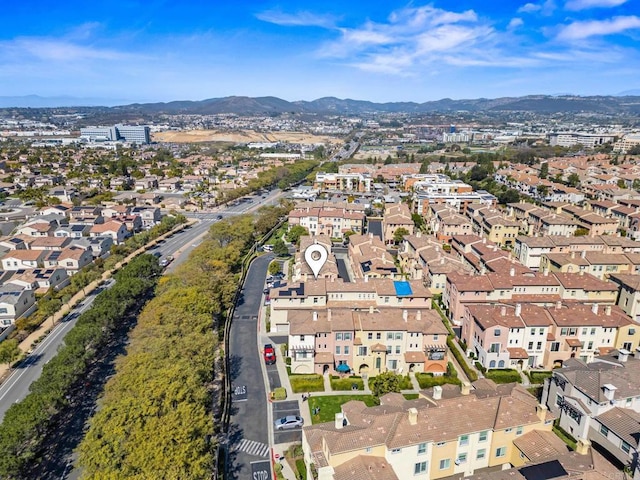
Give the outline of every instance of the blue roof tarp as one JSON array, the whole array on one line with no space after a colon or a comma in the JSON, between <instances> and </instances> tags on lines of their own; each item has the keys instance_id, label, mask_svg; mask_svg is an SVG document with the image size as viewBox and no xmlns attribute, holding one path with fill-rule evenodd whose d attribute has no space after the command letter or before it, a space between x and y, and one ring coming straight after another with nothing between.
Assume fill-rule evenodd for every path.
<instances>
[{"instance_id":1,"label":"blue roof tarp","mask_svg":"<svg viewBox=\"0 0 640 480\"><path fill-rule=\"evenodd\" d=\"M336 371L341 372L348 372L352 369L347 365L349 364L340 364L336 367Z\"/></svg>"},{"instance_id":2,"label":"blue roof tarp","mask_svg":"<svg viewBox=\"0 0 640 480\"><path fill-rule=\"evenodd\" d=\"M408 296L413 294L410 283L406 281L394 281L394 285L397 297L398 296Z\"/></svg>"}]
</instances>

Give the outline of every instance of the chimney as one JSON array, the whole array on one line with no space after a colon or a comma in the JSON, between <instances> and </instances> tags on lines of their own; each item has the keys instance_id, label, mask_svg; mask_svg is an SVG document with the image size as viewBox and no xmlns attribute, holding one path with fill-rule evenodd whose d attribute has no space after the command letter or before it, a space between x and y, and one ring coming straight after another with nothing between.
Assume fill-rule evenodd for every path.
<instances>
[{"instance_id":1,"label":"chimney","mask_svg":"<svg viewBox=\"0 0 640 480\"><path fill-rule=\"evenodd\" d=\"M622 363L626 362L631 352L625 349L619 349L618 352L618 361Z\"/></svg>"},{"instance_id":2,"label":"chimney","mask_svg":"<svg viewBox=\"0 0 640 480\"><path fill-rule=\"evenodd\" d=\"M442 392L443 390L441 386L437 385L433 387L433 391L432 396L434 400L440 400L442 397Z\"/></svg>"},{"instance_id":3,"label":"chimney","mask_svg":"<svg viewBox=\"0 0 640 480\"><path fill-rule=\"evenodd\" d=\"M582 268L579 272L579 276L583 276L584 275L584 271Z\"/></svg>"},{"instance_id":4,"label":"chimney","mask_svg":"<svg viewBox=\"0 0 640 480\"><path fill-rule=\"evenodd\" d=\"M416 408L413 407L408 409L408 418L410 425L415 425L417 424L417 420L418 412Z\"/></svg>"},{"instance_id":5,"label":"chimney","mask_svg":"<svg viewBox=\"0 0 640 480\"><path fill-rule=\"evenodd\" d=\"M471 384L467 382L462 382L461 385L461 394L467 396L465 395L469 395L471 391Z\"/></svg>"},{"instance_id":6,"label":"chimney","mask_svg":"<svg viewBox=\"0 0 640 480\"><path fill-rule=\"evenodd\" d=\"M581 253L581 258L584 258L582 259L586 258L586 252L587 254L586 250L583 250Z\"/></svg>"},{"instance_id":7,"label":"chimney","mask_svg":"<svg viewBox=\"0 0 640 480\"><path fill-rule=\"evenodd\" d=\"M343 413L341 412L335 414L335 428L339 430L343 428L343 427L347 425L347 421Z\"/></svg>"},{"instance_id":8,"label":"chimney","mask_svg":"<svg viewBox=\"0 0 640 480\"><path fill-rule=\"evenodd\" d=\"M522 305L519 303L518 302L515 306L515 316L520 316L521 314L521 309Z\"/></svg>"},{"instance_id":9,"label":"chimney","mask_svg":"<svg viewBox=\"0 0 640 480\"><path fill-rule=\"evenodd\" d=\"M592 312L596 315L598 314L599 307L598 303L593 303L591 308Z\"/></svg>"},{"instance_id":10,"label":"chimney","mask_svg":"<svg viewBox=\"0 0 640 480\"><path fill-rule=\"evenodd\" d=\"M572 251L571 253L571 257L569 258L574 259L575 259L575 251Z\"/></svg>"},{"instance_id":11,"label":"chimney","mask_svg":"<svg viewBox=\"0 0 640 480\"><path fill-rule=\"evenodd\" d=\"M442 257L440 259L440 263L442 266L445 262L445 259L446 258Z\"/></svg>"},{"instance_id":12,"label":"chimney","mask_svg":"<svg viewBox=\"0 0 640 480\"><path fill-rule=\"evenodd\" d=\"M493 246L493 251L496 252L497 252L498 248L498 246L496 245Z\"/></svg>"},{"instance_id":13,"label":"chimney","mask_svg":"<svg viewBox=\"0 0 640 480\"><path fill-rule=\"evenodd\" d=\"M313 321L317 321L318 319L318 313L317 311L313 311Z\"/></svg>"},{"instance_id":14,"label":"chimney","mask_svg":"<svg viewBox=\"0 0 640 480\"><path fill-rule=\"evenodd\" d=\"M610 316L611 314L612 309L611 305L606 305L605 308L605 315Z\"/></svg>"},{"instance_id":15,"label":"chimney","mask_svg":"<svg viewBox=\"0 0 640 480\"><path fill-rule=\"evenodd\" d=\"M506 306L502 305L504 306L501 306L500 313L501 316L505 316L506 314Z\"/></svg>"},{"instance_id":16,"label":"chimney","mask_svg":"<svg viewBox=\"0 0 640 480\"><path fill-rule=\"evenodd\" d=\"M407 322L408 318L408 311L405 309L404 308L402 315L404 321Z\"/></svg>"},{"instance_id":17,"label":"chimney","mask_svg":"<svg viewBox=\"0 0 640 480\"><path fill-rule=\"evenodd\" d=\"M368 275L365 275L364 278L364 282L367 283L369 278Z\"/></svg>"},{"instance_id":18,"label":"chimney","mask_svg":"<svg viewBox=\"0 0 640 480\"><path fill-rule=\"evenodd\" d=\"M327 321L331 322L331 309L327 309Z\"/></svg>"},{"instance_id":19,"label":"chimney","mask_svg":"<svg viewBox=\"0 0 640 480\"><path fill-rule=\"evenodd\" d=\"M577 441L576 446L576 450L574 451L580 455L586 455L588 454L590 449L591 443L588 439L584 439L580 438Z\"/></svg>"},{"instance_id":20,"label":"chimney","mask_svg":"<svg viewBox=\"0 0 640 480\"><path fill-rule=\"evenodd\" d=\"M558 310L562 308L562 300L561 302L560 300L556 302L555 307Z\"/></svg>"},{"instance_id":21,"label":"chimney","mask_svg":"<svg viewBox=\"0 0 640 480\"><path fill-rule=\"evenodd\" d=\"M482 244L486 244L486 239L487 241L486 237L483 237L482 240Z\"/></svg>"},{"instance_id":22,"label":"chimney","mask_svg":"<svg viewBox=\"0 0 640 480\"><path fill-rule=\"evenodd\" d=\"M417 321L421 321L422 317L421 310L417 310L416 315L416 319Z\"/></svg>"},{"instance_id":23,"label":"chimney","mask_svg":"<svg viewBox=\"0 0 640 480\"><path fill-rule=\"evenodd\" d=\"M417 238L421 238L422 234L423 233L419 230L416 234L416 236Z\"/></svg>"},{"instance_id":24,"label":"chimney","mask_svg":"<svg viewBox=\"0 0 640 480\"><path fill-rule=\"evenodd\" d=\"M511 277L515 276L515 268L513 267L511 267L509 273Z\"/></svg>"},{"instance_id":25,"label":"chimney","mask_svg":"<svg viewBox=\"0 0 640 480\"><path fill-rule=\"evenodd\" d=\"M610 401L613 401L615 392L618 388L611 384L605 384L601 387L603 388L605 397Z\"/></svg>"},{"instance_id":26,"label":"chimney","mask_svg":"<svg viewBox=\"0 0 640 480\"><path fill-rule=\"evenodd\" d=\"M540 404L539 403L536 407L536 414L539 420L541 421L545 421L546 419L546 414L548 409L546 405Z\"/></svg>"},{"instance_id":27,"label":"chimney","mask_svg":"<svg viewBox=\"0 0 640 480\"><path fill-rule=\"evenodd\" d=\"M547 277L549 274L549 270L546 266L543 270L543 276Z\"/></svg>"},{"instance_id":28,"label":"chimney","mask_svg":"<svg viewBox=\"0 0 640 480\"><path fill-rule=\"evenodd\" d=\"M369 313L372 314L374 313L374 306L372 305L370 305L369 309Z\"/></svg>"}]
</instances>

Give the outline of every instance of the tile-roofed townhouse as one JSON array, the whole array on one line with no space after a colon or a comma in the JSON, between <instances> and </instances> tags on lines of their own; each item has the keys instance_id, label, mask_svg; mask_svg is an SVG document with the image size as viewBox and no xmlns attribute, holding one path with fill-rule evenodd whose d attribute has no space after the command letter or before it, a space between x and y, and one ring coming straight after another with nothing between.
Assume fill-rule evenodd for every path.
<instances>
[{"instance_id":1,"label":"tile-roofed townhouse","mask_svg":"<svg viewBox=\"0 0 640 480\"><path fill-rule=\"evenodd\" d=\"M289 327L288 315L296 310L319 310L331 308L371 309L369 308L430 309L432 294L420 281L393 281L389 279L371 279L367 281L360 279L350 282L345 282L341 279L328 279L320 278L298 283L291 283L285 286L271 289L269 294L271 302L271 325L272 331L287 332Z\"/></svg>"},{"instance_id":2,"label":"tile-roofed townhouse","mask_svg":"<svg viewBox=\"0 0 640 480\"><path fill-rule=\"evenodd\" d=\"M415 235L406 235L398 253L398 260L405 273L408 273L411 279L422 279L427 264L430 259L437 258L441 251L443 252L440 244L436 243L430 238L418 231Z\"/></svg>"},{"instance_id":3,"label":"tile-roofed townhouse","mask_svg":"<svg viewBox=\"0 0 640 480\"><path fill-rule=\"evenodd\" d=\"M445 374L447 367L446 347L447 330L434 310L415 310L410 313L406 310L386 308L373 311L356 311L346 308L329 308L321 311L300 310L292 313L289 319L290 324L288 345L292 360L291 365L292 373L336 373L339 365L347 365L351 371L372 376L387 371L401 372L415 371Z\"/></svg>"},{"instance_id":4,"label":"tile-roofed townhouse","mask_svg":"<svg viewBox=\"0 0 640 480\"><path fill-rule=\"evenodd\" d=\"M401 228L405 229L409 235L413 234L415 226L408 206L404 203L386 204L382 224L383 222L383 237L387 245L394 244L394 236L396 231Z\"/></svg>"},{"instance_id":5,"label":"tile-roofed townhouse","mask_svg":"<svg viewBox=\"0 0 640 480\"><path fill-rule=\"evenodd\" d=\"M592 444L596 444L616 459L624 469L626 468L633 472L639 469L638 460L640 433L640 412L629 408L625 408L623 403L590 419L590 424L588 437Z\"/></svg>"},{"instance_id":6,"label":"tile-roofed townhouse","mask_svg":"<svg viewBox=\"0 0 640 480\"><path fill-rule=\"evenodd\" d=\"M580 358L585 361L591 361L598 355L615 347L619 329L631 326L633 321L616 306L606 305L602 306L596 303L589 305L570 303L563 304L559 302L554 306L546 309L553 322L552 333L553 340L546 352L543 364L548 369L559 366L571 358ZM635 338L640 336L640 331L636 336L634 331Z\"/></svg>"},{"instance_id":7,"label":"tile-roofed townhouse","mask_svg":"<svg viewBox=\"0 0 640 480\"><path fill-rule=\"evenodd\" d=\"M0 326L5 328L15 323L15 320L21 317L30 315L36 309L36 302L34 290L27 289L17 285L8 284L0 285Z\"/></svg>"},{"instance_id":8,"label":"tile-roofed townhouse","mask_svg":"<svg viewBox=\"0 0 640 480\"><path fill-rule=\"evenodd\" d=\"M617 220L619 229L627 230L631 224L632 218L631 216L639 212L637 208L629 207L619 205L611 209L611 218Z\"/></svg>"},{"instance_id":9,"label":"tile-roofed townhouse","mask_svg":"<svg viewBox=\"0 0 640 480\"><path fill-rule=\"evenodd\" d=\"M110 236L115 244L121 244L129 235L126 225L124 223L114 220L110 220L102 224L96 224L92 226L89 232L89 237Z\"/></svg>"},{"instance_id":10,"label":"tile-roofed townhouse","mask_svg":"<svg viewBox=\"0 0 640 480\"><path fill-rule=\"evenodd\" d=\"M132 233L136 233L142 231L143 225L142 218L138 215L133 215L122 215L114 217L112 220L118 221L124 223L128 231Z\"/></svg>"},{"instance_id":11,"label":"tile-roofed townhouse","mask_svg":"<svg viewBox=\"0 0 640 480\"><path fill-rule=\"evenodd\" d=\"M468 218L456 213L438 213L438 215L432 219L431 224L432 229L438 241L448 243L454 235L464 235L471 234L473 229L472 223Z\"/></svg>"},{"instance_id":12,"label":"tile-roofed townhouse","mask_svg":"<svg viewBox=\"0 0 640 480\"><path fill-rule=\"evenodd\" d=\"M596 303L613 305L616 301L618 293L617 286L607 281L599 279L587 273L580 272L576 273L571 273L555 272L551 274L557 279L561 286L559 293L563 300L570 300L588 303Z\"/></svg>"},{"instance_id":13,"label":"tile-roofed townhouse","mask_svg":"<svg viewBox=\"0 0 640 480\"><path fill-rule=\"evenodd\" d=\"M473 226L474 233L486 236L488 240L502 246L512 246L519 232L520 226L520 222L510 219L497 210L484 207L473 210L468 210Z\"/></svg>"},{"instance_id":14,"label":"tile-roofed townhouse","mask_svg":"<svg viewBox=\"0 0 640 480\"><path fill-rule=\"evenodd\" d=\"M115 244L112 236L104 236L88 237L84 237L80 239L74 240L73 245L84 249L90 252L94 258L107 258L110 254L111 247Z\"/></svg>"},{"instance_id":15,"label":"tile-roofed townhouse","mask_svg":"<svg viewBox=\"0 0 640 480\"><path fill-rule=\"evenodd\" d=\"M607 279L609 275L618 273L635 272L634 261L628 255L635 257L639 254L606 253L582 251L580 255L576 255L576 251L569 254L549 253L542 256L541 263L541 268L554 272L586 272L602 280Z\"/></svg>"},{"instance_id":16,"label":"tile-roofed townhouse","mask_svg":"<svg viewBox=\"0 0 640 480\"><path fill-rule=\"evenodd\" d=\"M174 192L180 190L182 183L181 179L177 177L172 177L174 178L169 178L158 181L158 185L157 186L158 190L165 192Z\"/></svg>"},{"instance_id":17,"label":"tile-roofed townhouse","mask_svg":"<svg viewBox=\"0 0 640 480\"><path fill-rule=\"evenodd\" d=\"M332 245L331 238L326 235L318 235L312 236L304 235L300 237L300 246L295 255L294 272L293 270L292 281L306 281L314 277L314 273L306 262L305 255L305 250L314 244L318 244L322 246L326 249L328 254L326 262L322 266L316 278L338 279L339 275L336 259L332 252Z\"/></svg>"},{"instance_id":18,"label":"tile-roofed townhouse","mask_svg":"<svg viewBox=\"0 0 640 480\"><path fill-rule=\"evenodd\" d=\"M436 259L428 260L423 279L426 285L434 295L439 295L443 293L446 285L448 275L454 273L468 273L468 269L455 256L444 253Z\"/></svg>"},{"instance_id":19,"label":"tile-roofed townhouse","mask_svg":"<svg viewBox=\"0 0 640 480\"><path fill-rule=\"evenodd\" d=\"M158 177L154 175L146 176L142 178L135 181L134 188L136 190L145 190L154 189L158 188Z\"/></svg>"},{"instance_id":20,"label":"tile-roofed townhouse","mask_svg":"<svg viewBox=\"0 0 640 480\"><path fill-rule=\"evenodd\" d=\"M46 269L33 269L16 271L5 283L17 285L23 288L36 290L40 293L45 293L51 288L58 290L65 287L69 284L69 278L65 270L61 268L50 268Z\"/></svg>"},{"instance_id":21,"label":"tile-roofed townhouse","mask_svg":"<svg viewBox=\"0 0 640 480\"><path fill-rule=\"evenodd\" d=\"M618 228L618 220L609 219L593 213L585 213L580 215L577 219L589 232L589 236L606 235L615 235Z\"/></svg>"},{"instance_id":22,"label":"tile-roofed townhouse","mask_svg":"<svg viewBox=\"0 0 640 480\"><path fill-rule=\"evenodd\" d=\"M546 253L550 253L555 246L554 240L549 237L537 237L521 236L523 235L516 237L516 239L513 254L518 261L523 265L529 268L536 270L540 268L540 263L542 255Z\"/></svg>"},{"instance_id":23,"label":"tile-roofed townhouse","mask_svg":"<svg viewBox=\"0 0 640 480\"><path fill-rule=\"evenodd\" d=\"M71 276L77 273L83 268L93 262L93 254L88 250L78 246L72 245L62 250L57 258L57 262L60 267L64 268L69 276Z\"/></svg>"},{"instance_id":24,"label":"tile-roofed townhouse","mask_svg":"<svg viewBox=\"0 0 640 480\"><path fill-rule=\"evenodd\" d=\"M627 273L623 273L619 274L613 274L609 277L609 281L619 286L619 294L617 300L617 305L636 322L640 323L640 275Z\"/></svg>"},{"instance_id":25,"label":"tile-roofed townhouse","mask_svg":"<svg viewBox=\"0 0 640 480\"><path fill-rule=\"evenodd\" d=\"M408 401L399 394L388 394L380 398L381 406L367 407L360 401L351 401L344 404L333 422L304 426L302 434L302 448L308 471L314 465L320 479L336 479L334 472L353 471L354 459L362 457L367 459L366 464L384 460L398 479L421 477L435 479L473 474L477 470L493 467L492 471L517 462L521 451L514 446L514 440L536 430L550 431L554 417L523 387L512 384L498 387L479 395L464 384L459 394L446 398L436 394L436 399L421 398ZM350 478L376 478L367 475L368 469L361 475ZM463 412L474 412L470 416Z\"/></svg>"},{"instance_id":26,"label":"tile-roofed townhouse","mask_svg":"<svg viewBox=\"0 0 640 480\"><path fill-rule=\"evenodd\" d=\"M636 213L629 215L629 223L627 231L627 236L636 241L640 240L640 213Z\"/></svg>"},{"instance_id":27,"label":"tile-roofed townhouse","mask_svg":"<svg viewBox=\"0 0 640 480\"><path fill-rule=\"evenodd\" d=\"M341 203L334 207L329 204L321 204L317 202L308 202L310 205L299 204L289 213L288 220L289 228L298 225L306 228L310 235L325 234L335 238L344 238L344 233L351 231L360 234L364 231L365 216L364 211L354 210L349 207L343 207Z\"/></svg>"},{"instance_id":28,"label":"tile-roofed townhouse","mask_svg":"<svg viewBox=\"0 0 640 480\"><path fill-rule=\"evenodd\" d=\"M7 252L1 261L3 270L8 271L13 271L25 269L35 269L43 266L43 261L46 255L46 252L42 250L14 250Z\"/></svg>"},{"instance_id":29,"label":"tile-roofed townhouse","mask_svg":"<svg viewBox=\"0 0 640 480\"><path fill-rule=\"evenodd\" d=\"M0 241L0 248L8 250L24 250L28 249L28 244L26 243L24 238L19 237L15 236L10 236L12 237L7 237L1 240Z\"/></svg>"},{"instance_id":30,"label":"tile-roofed townhouse","mask_svg":"<svg viewBox=\"0 0 640 480\"><path fill-rule=\"evenodd\" d=\"M543 363L543 358L552 324L543 307L530 304L519 304L475 305L467 305L462 325L461 338L467 346L467 353L473 353L475 358L487 369L501 368L533 368Z\"/></svg>"},{"instance_id":31,"label":"tile-roofed townhouse","mask_svg":"<svg viewBox=\"0 0 640 480\"><path fill-rule=\"evenodd\" d=\"M70 211L73 206L72 204L60 204L58 205L48 206L44 207L39 210L39 215L59 215L64 217L68 216Z\"/></svg>"},{"instance_id":32,"label":"tile-roofed townhouse","mask_svg":"<svg viewBox=\"0 0 640 480\"><path fill-rule=\"evenodd\" d=\"M16 231L16 235L26 235L32 237L42 237L53 236L55 231L58 226L55 222L51 222L44 220L40 221L32 221L19 227Z\"/></svg>"},{"instance_id":33,"label":"tile-roofed townhouse","mask_svg":"<svg viewBox=\"0 0 640 480\"><path fill-rule=\"evenodd\" d=\"M622 408L630 410L638 414L640 410L640 360L627 352L613 350L610 355L598 357L589 363L573 358L565 367L553 370L553 375L545 380L541 401L546 404L550 411L558 417L560 426L575 438L587 440L606 448L601 427L614 419L604 414ZM613 434L610 441L614 441Z\"/></svg>"},{"instance_id":34,"label":"tile-roofed townhouse","mask_svg":"<svg viewBox=\"0 0 640 480\"><path fill-rule=\"evenodd\" d=\"M398 269L393 258L386 248L386 245L377 237L372 234L368 234L362 235L356 234L349 237L348 254L352 270L356 278L364 279L367 278L381 278L402 279L402 274Z\"/></svg>"}]
</instances>

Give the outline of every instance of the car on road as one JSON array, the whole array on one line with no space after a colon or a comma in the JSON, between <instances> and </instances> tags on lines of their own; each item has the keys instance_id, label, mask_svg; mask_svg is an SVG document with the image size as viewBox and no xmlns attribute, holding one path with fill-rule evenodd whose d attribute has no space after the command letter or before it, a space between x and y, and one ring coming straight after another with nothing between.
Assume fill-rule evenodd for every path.
<instances>
[{"instance_id":1,"label":"car on road","mask_svg":"<svg viewBox=\"0 0 640 480\"><path fill-rule=\"evenodd\" d=\"M265 364L269 365L277 363L276 362L276 355L275 350L272 344L265 344L264 347L263 352L263 356L265 363Z\"/></svg>"},{"instance_id":2,"label":"car on road","mask_svg":"<svg viewBox=\"0 0 640 480\"><path fill-rule=\"evenodd\" d=\"M289 429L300 428L304 425L304 420L299 416L290 415L277 419L275 422L275 429L279 431Z\"/></svg>"},{"instance_id":3,"label":"car on road","mask_svg":"<svg viewBox=\"0 0 640 480\"><path fill-rule=\"evenodd\" d=\"M168 256L166 257L160 261L160 266L165 267L169 265L173 260L173 258L172 256Z\"/></svg>"},{"instance_id":4,"label":"car on road","mask_svg":"<svg viewBox=\"0 0 640 480\"><path fill-rule=\"evenodd\" d=\"M216 219L219 220L223 219L223 216L221 215L217 215Z\"/></svg>"}]
</instances>

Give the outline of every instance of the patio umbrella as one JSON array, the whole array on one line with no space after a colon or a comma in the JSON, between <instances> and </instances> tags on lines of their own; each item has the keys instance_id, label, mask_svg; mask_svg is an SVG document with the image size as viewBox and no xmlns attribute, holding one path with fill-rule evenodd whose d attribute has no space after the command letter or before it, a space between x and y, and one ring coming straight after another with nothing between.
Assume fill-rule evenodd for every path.
<instances>
[{"instance_id":1,"label":"patio umbrella","mask_svg":"<svg viewBox=\"0 0 640 480\"><path fill-rule=\"evenodd\" d=\"M336 371L343 373L346 373L350 371L352 369L346 364L340 364L336 367Z\"/></svg>"}]
</instances>

